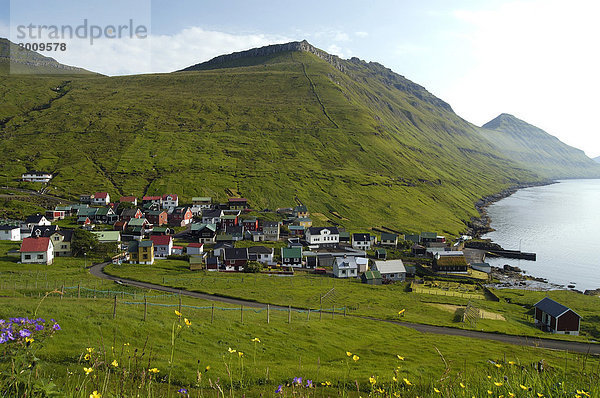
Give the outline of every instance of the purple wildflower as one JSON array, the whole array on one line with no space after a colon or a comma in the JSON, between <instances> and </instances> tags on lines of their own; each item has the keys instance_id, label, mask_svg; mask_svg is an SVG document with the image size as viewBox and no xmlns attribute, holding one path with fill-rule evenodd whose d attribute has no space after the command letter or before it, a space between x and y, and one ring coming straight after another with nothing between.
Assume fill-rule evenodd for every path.
<instances>
[{"instance_id":1,"label":"purple wildflower","mask_svg":"<svg viewBox=\"0 0 600 398\"><path fill-rule=\"evenodd\" d=\"M281 393L282 391L283 386L281 385L279 385L275 392L276 393Z\"/></svg>"},{"instance_id":2,"label":"purple wildflower","mask_svg":"<svg viewBox=\"0 0 600 398\"><path fill-rule=\"evenodd\" d=\"M293 383L296 384L301 385L302 383L302 378L300 377L296 377L293 379Z\"/></svg>"},{"instance_id":3,"label":"purple wildflower","mask_svg":"<svg viewBox=\"0 0 600 398\"><path fill-rule=\"evenodd\" d=\"M44 329L44 326L39 324L36 324L35 327L35 331L40 331Z\"/></svg>"},{"instance_id":4,"label":"purple wildflower","mask_svg":"<svg viewBox=\"0 0 600 398\"><path fill-rule=\"evenodd\" d=\"M21 338L25 338L31 336L31 332L27 329L23 329L19 331L19 335Z\"/></svg>"},{"instance_id":5,"label":"purple wildflower","mask_svg":"<svg viewBox=\"0 0 600 398\"><path fill-rule=\"evenodd\" d=\"M57 323L55 323L52 328L54 330L61 330L61 328L59 324Z\"/></svg>"},{"instance_id":6,"label":"purple wildflower","mask_svg":"<svg viewBox=\"0 0 600 398\"><path fill-rule=\"evenodd\" d=\"M313 386L312 380L307 380L306 383L306 387L308 388L312 388Z\"/></svg>"},{"instance_id":7,"label":"purple wildflower","mask_svg":"<svg viewBox=\"0 0 600 398\"><path fill-rule=\"evenodd\" d=\"M1 335L0 333L0 344L3 344L7 342L8 341L8 337L7 337L6 333L2 333Z\"/></svg>"},{"instance_id":8,"label":"purple wildflower","mask_svg":"<svg viewBox=\"0 0 600 398\"><path fill-rule=\"evenodd\" d=\"M182 388L178 390L178 394L179 393L183 395L187 395L188 394L188 390L184 388Z\"/></svg>"}]
</instances>

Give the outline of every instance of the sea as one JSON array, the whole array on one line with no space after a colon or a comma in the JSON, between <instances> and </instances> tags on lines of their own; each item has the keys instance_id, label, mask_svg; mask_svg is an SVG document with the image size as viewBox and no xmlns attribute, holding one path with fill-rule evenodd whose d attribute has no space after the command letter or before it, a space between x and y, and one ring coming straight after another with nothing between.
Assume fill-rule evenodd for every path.
<instances>
[{"instance_id":1,"label":"sea","mask_svg":"<svg viewBox=\"0 0 600 398\"><path fill-rule=\"evenodd\" d=\"M537 253L537 261L532 261L487 257L486 261L493 266L501 267L505 264L521 267L528 275L547 279L551 283L567 286L574 285L576 290L596 289L600 288L600 179L586 179L584 180L561 180L554 184L521 189L512 195L490 205L487 209L493 231L483 236L507 249L519 250Z\"/></svg>"}]
</instances>

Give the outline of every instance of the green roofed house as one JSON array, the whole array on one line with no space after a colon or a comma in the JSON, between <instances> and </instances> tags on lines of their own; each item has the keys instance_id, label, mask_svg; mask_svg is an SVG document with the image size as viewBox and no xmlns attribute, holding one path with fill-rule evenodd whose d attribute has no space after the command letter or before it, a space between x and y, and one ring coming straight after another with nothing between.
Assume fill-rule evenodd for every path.
<instances>
[{"instance_id":1,"label":"green roofed house","mask_svg":"<svg viewBox=\"0 0 600 398\"><path fill-rule=\"evenodd\" d=\"M437 233L435 232L421 232L420 237L420 241L423 243L436 242L437 238Z\"/></svg>"},{"instance_id":2,"label":"green roofed house","mask_svg":"<svg viewBox=\"0 0 600 398\"><path fill-rule=\"evenodd\" d=\"M451 251L447 252L439 252L435 255L433 263L433 271L440 273L467 273L468 266L463 252L457 251Z\"/></svg>"},{"instance_id":3,"label":"green roofed house","mask_svg":"<svg viewBox=\"0 0 600 398\"><path fill-rule=\"evenodd\" d=\"M348 232L339 232L339 242L342 243L350 243L350 233Z\"/></svg>"},{"instance_id":4,"label":"green roofed house","mask_svg":"<svg viewBox=\"0 0 600 398\"><path fill-rule=\"evenodd\" d=\"M405 234L404 239L406 240L404 241L409 241L417 244L420 243L420 235L414 234Z\"/></svg>"},{"instance_id":5,"label":"green roofed house","mask_svg":"<svg viewBox=\"0 0 600 398\"><path fill-rule=\"evenodd\" d=\"M92 235L93 233L97 238L100 243L117 243L121 242L121 235L119 231L92 231Z\"/></svg>"},{"instance_id":6,"label":"green roofed house","mask_svg":"<svg viewBox=\"0 0 600 398\"><path fill-rule=\"evenodd\" d=\"M281 248L281 252L282 264L285 266L298 267L302 267L302 247L294 247L292 248L286 247Z\"/></svg>"},{"instance_id":7,"label":"green roofed house","mask_svg":"<svg viewBox=\"0 0 600 398\"><path fill-rule=\"evenodd\" d=\"M375 256L377 259L381 259L385 260L387 257L387 252L385 249L381 248L375 250Z\"/></svg>"},{"instance_id":8,"label":"green roofed house","mask_svg":"<svg viewBox=\"0 0 600 398\"><path fill-rule=\"evenodd\" d=\"M361 276L361 282L366 284L375 285L381 285L382 283L382 277L379 271L376 271L371 270L364 272Z\"/></svg>"},{"instance_id":9,"label":"green roofed house","mask_svg":"<svg viewBox=\"0 0 600 398\"><path fill-rule=\"evenodd\" d=\"M389 233L382 233L381 236L381 245L384 246L389 246L396 247L398 242L398 236L397 234Z\"/></svg>"}]
</instances>

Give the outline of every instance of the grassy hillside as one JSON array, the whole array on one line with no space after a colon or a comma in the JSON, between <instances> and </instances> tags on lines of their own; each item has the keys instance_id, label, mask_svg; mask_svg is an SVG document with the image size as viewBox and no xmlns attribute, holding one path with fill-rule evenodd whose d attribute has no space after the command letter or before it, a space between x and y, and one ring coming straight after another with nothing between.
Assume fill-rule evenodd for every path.
<instances>
[{"instance_id":1,"label":"grassy hillside","mask_svg":"<svg viewBox=\"0 0 600 398\"><path fill-rule=\"evenodd\" d=\"M523 164L529 168L548 178L563 178L600 177L600 167L582 151L565 144L550 134L511 115L501 114L496 118L482 126L481 135L495 144L505 156Z\"/></svg>"},{"instance_id":2,"label":"grassy hillside","mask_svg":"<svg viewBox=\"0 0 600 398\"><path fill-rule=\"evenodd\" d=\"M296 195L314 211L347 226L390 226L411 231L432 229L455 234L464 229L464 221L475 215L474 201L520 181L539 180L535 174L504 158L491 143L479 135L476 128L455 115L451 108L421 87L377 64L354 60L332 63L307 51L286 51L234 62L209 70L142 76L76 78L2 77L0 97L8 106L2 108L2 150L7 156L0 169L0 179L16 179L25 169L47 169L57 174L51 183L56 193L71 197L86 191L108 190L112 195L178 192L185 200L197 195L208 195L224 201L229 190L249 198L255 209L272 208L293 204ZM343 219L330 215L336 211Z\"/></svg>"}]
</instances>

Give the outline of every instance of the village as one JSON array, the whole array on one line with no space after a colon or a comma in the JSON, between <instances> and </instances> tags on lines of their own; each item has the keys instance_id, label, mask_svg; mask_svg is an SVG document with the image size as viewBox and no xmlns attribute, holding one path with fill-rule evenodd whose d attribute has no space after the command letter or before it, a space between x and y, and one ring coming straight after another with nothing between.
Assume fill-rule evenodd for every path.
<instances>
[{"instance_id":1,"label":"village","mask_svg":"<svg viewBox=\"0 0 600 398\"><path fill-rule=\"evenodd\" d=\"M97 244L105 246L105 260L114 264L133 264L150 265L165 259L175 259L189 262L189 271L263 273L277 275L291 275L299 271L335 278L355 278L366 284L377 285L408 281L413 291L422 293L458 295L477 298L485 289L477 293L471 291L451 292L452 288L436 289L435 277L481 284L490 280L491 266L486 263L484 251L464 247L471 237L462 235L452 242L434 232L422 232L418 234L403 234L398 231L374 228L369 232L351 232L338 225L314 226L307 206L300 204L257 216L246 197L229 197L225 203L217 203L210 197L193 197L190 204L180 204L178 194L137 197L124 195L114 202L107 191L81 195L77 204L58 205L42 214L33 214L22 220L10 220L0 227L0 240L21 241L20 251L8 254L19 257L21 264L52 264L56 257L87 256L76 239L84 233L92 236ZM539 303L546 310L535 319L541 329L576 335L579 331L579 316L569 309L570 323L569 330L559 331L555 321L566 312L562 305L549 299Z\"/></svg>"}]
</instances>

